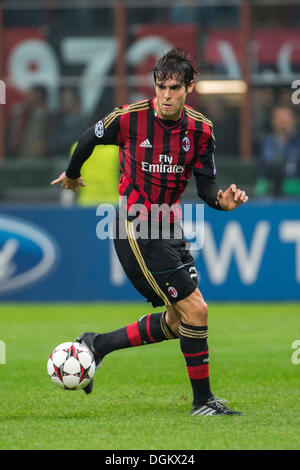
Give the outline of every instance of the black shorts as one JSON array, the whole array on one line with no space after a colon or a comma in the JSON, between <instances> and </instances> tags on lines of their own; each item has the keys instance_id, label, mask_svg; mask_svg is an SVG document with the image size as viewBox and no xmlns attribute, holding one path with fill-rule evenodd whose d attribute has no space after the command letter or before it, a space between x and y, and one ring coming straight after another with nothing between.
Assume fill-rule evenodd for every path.
<instances>
[{"instance_id":1,"label":"black shorts","mask_svg":"<svg viewBox=\"0 0 300 470\"><path fill-rule=\"evenodd\" d=\"M176 230L176 238L172 238L174 235L174 228L171 227L171 236L168 240L161 236L158 240L149 238L145 239L139 237L136 225L134 221L130 221L123 217L117 212L115 223L114 238L114 243L117 254L121 264L127 276L135 287L154 307L170 305L189 296L198 287L198 280L193 258L188 248L188 244L185 239L181 226L177 225ZM178 236L178 226L180 231ZM123 236L119 237L121 232Z\"/></svg>"}]
</instances>

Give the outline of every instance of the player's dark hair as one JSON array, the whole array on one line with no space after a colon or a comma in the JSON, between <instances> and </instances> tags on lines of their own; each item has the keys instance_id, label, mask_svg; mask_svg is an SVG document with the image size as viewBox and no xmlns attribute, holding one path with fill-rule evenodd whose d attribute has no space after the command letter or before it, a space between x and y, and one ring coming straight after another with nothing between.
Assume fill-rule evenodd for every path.
<instances>
[{"instance_id":1,"label":"player's dark hair","mask_svg":"<svg viewBox=\"0 0 300 470\"><path fill-rule=\"evenodd\" d=\"M194 75L196 71L188 54L183 50L179 48L173 48L168 52L161 57L156 64L153 70L155 84L158 80L163 83L167 80L174 78L179 79L180 83L184 83L186 88L187 89L191 81L194 80Z\"/></svg>"}]
</instances>

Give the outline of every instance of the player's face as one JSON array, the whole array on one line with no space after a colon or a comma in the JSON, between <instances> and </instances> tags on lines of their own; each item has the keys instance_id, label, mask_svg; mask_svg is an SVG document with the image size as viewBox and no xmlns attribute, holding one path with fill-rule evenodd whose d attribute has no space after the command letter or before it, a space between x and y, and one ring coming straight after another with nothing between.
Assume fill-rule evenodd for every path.
<instances>
[{"instance_id":1,"label":"player's face","mask_svg":"<svg viewBox=\"0 0 300 470\"><path fill-rule=\"evenodd\" d=\"M187 89L184 83L181 83L178 79L174 78L175 79L169 79L162 83L158 78L155 84L156 96L154 103L155 109L159 118L169 120L177 120L180 118L182 110L186 100L187 94L192 92L194 86L194 82L191 82Z\"/></svg>"}]
</instances>

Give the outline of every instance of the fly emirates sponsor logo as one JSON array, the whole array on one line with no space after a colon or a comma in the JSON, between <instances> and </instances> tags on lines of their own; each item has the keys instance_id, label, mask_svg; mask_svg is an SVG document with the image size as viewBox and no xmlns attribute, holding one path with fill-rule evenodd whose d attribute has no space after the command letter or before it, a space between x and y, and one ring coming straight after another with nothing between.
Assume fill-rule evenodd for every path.
<instances>
[{"instance_id":1,"label":"fly emirates sponsor logo","mask_svg":"<svg viewBox=\"0 0 300 470\"><path fill-rule=\"evenodd\" d=\"M151 173L167 173L178 174L183 173L184 169L184 166L175 164L172 164L173 158L173 157L168 155L160 154L159 157L159 162L157 163L150 163L145 161L141 162L143 171Z\"/></svg>"}]
</instances>

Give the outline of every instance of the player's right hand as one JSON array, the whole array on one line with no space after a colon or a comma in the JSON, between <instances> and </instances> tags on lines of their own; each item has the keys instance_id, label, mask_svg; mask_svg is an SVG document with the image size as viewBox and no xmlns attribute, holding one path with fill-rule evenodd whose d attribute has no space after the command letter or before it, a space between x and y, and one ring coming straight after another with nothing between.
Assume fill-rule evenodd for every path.
<instances>
[{"instance_id":1,"label":"player's right hand","mask_svg":"<svg viewBox=\"0 0 300 470\"><path fill-rule=\"evenodd\" d=\"M51 182L51 186L52 185L60 184L63 189L67 189L71 190L75 192L77 191L78 187L85 187L86 185L81 177L74 179L67 177L65 172L63 172L59 177Z\"/></svg>"}]
</instances>

